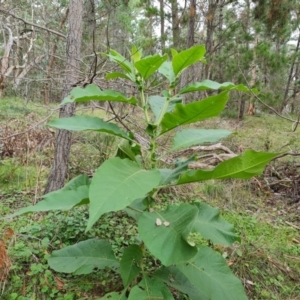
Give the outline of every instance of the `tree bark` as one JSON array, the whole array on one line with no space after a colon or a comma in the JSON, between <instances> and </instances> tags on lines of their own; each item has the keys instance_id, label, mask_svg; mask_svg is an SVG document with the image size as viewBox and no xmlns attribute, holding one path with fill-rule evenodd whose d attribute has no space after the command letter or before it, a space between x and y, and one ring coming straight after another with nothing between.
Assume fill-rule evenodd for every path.
<instances>
[{"instance_id":1,"label":"tree bark","mask_svg":"<svg viewBox=\"0 0 300 300\"><path fill-rule=\"evenodd\" d=\"M56 59L55 54L56 56L57 47L58 49L57 45L59 41L59 37L56 38L51 51L49 55L49 59L46 71L46 82L44 86L44 103L47 104L49 103L50 93L50 88L51 72L54 66ZM59 30L62 30L63 26L68 18L69 8L67 8L65 14L62 19L59 26Z\"/></svg>"},{"instance_id":2,"label":"tree bark","mask_svg":"<svg viewBox=\"0 0 300 300\"><path fill-rule=\"evenodd\" d=\"M292 79L294 75L294 70L297 57L297 55L294 55L294 58L293 58L289 74L288 79L285 90L284 97L281 107L281 112L283 111L287 104L289 98L288 98L290 87L292 80ZM298 53L300 45L300 34L298 37L297 45L295 51L295 53Z\"/></svg>"},{"instance_id":3,"label":"tree bark","mask_svg":"<svg viewBox=\"0 0 300 300\"><path fill-rule=\"evenodd\" d=\"M177 0L170 0L171 4L172 23L173 44L173 47L177 50L179 50L180 38L180 31L178 13L178 5Z\"/></svg>"},{"instance_id":4,"label":"tree bark","mask_svg":"<svg viewBox=\"0 0 300 300\"><path fill-rule=\"evenodd\" d=\"M196 0L190 0L189 15L188 29L187 42L187 48L188 48L192 47L195 43L195 28L196 8ZM195 78L195 66L191 66L191 67L184 71L181 78L180 86L181 88L188 84L190 80L190 77ZM183 95L183 103L185 104L189 99L189 95L187 94L188 95Z\"/></svg>"},{"instance_id":5,"label":"tree bark","mask_svg":"<svg viewBox=\"0 0 300 300\"><path fill-rule=\"evenodd\" d=\"M214 40L215 26L216 28L215 21L216 13L218 5L219 0L209 0L208 3L208 8L206 16L206 55L211 61L211 57L214 49ZM209 80L210 76L211 62L208 61L205 68L205 78Z\"/></svg>"},{"instance_id":6,"label":"tree bark","mask_svg":"<svg viewBox=\"0 0 300 300\"><path fill-rule=\"evenodd\" d=\"M2 58L0 62L0 97L4 97L6 88L5 77L7 76L7 72L9 67L9 58L10 54L13 44L14 40L13 38L12 31L9 26L5 25L4 27L8 32L8 40L4 48L4 53Z\"/></svg>"},{"instance_id":7,"label":"tree bark","mask_svg":"<svg viewBox=\"0 0 300 300\"><path fill-rule=\"evenodd\" d=\"M69 6L69 14L68 18L69 22L67 38L66 53L67 60L66 63L66 70L63 96L66 97L79 78L80 58L82 35L83 0L71 0ZM55 141L55 148L53 164L44 193L48 193L61 188L64 184L68 173L68 163L71 144L72 132L65 130L58 130ZM75 102L61 107L59 116L60 118L73 116L75 112Z\"/></svg>"},{"instance_id":8,"label":"tree bark","mask_svg":"<svg viewBox=\"0 0 300 300\"><path fill-rule=\"evenodd\" d=\"M165 19L164 4L164 0L159 0L160 6L160 32L161 38L160 36L161 42L161 50L162 54L164 54L165 48L166 37L165 36Z\"/></svg>"}]
</instances>

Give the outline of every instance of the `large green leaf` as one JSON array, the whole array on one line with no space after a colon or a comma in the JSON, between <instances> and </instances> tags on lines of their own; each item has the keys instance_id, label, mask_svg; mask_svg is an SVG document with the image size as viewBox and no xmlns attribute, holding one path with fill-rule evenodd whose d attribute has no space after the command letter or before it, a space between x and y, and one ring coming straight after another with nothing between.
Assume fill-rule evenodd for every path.
<instances>
[{"instance_id":1,"label":"large green leaf","mask_svg":"<svg viewBox=\"0 0 300 300\"><path fill-rule=\"evenodd\" d=\"M254 176L262 173L266 165L274 158L280 154L278 153L272 153L258 152L251 150L247 150L242 154L219 164L215 169L211 170L203 170L189 171L181 176L183 177L178 180L177 184L183 184L192 182L196 182L204 180L215 179L224 179L233 178L244 179L248 179Z\"/></svg>"},{"instance_id":2,"label":"large green leaf","mask_svg":"<svg viewBox=\"0 0 300 300\"><path fill-rule=\"evenodd\" d=\"M203 100L184 105L178 104L175 106L174 111L166 113L163 118L161 123L162 129L161 134L166 132L177 127L185 124L189 124L203 120L211 117L218 116L225 107L228 100L228 91L224 91L217 95L209 97Z\"/></svg>"},{"instance_id":3,"label":"large green leaf","mask_svg":"<svg viewBox=\"0 0 300 300\"><path fill-rule=\"evenodd\" d=\"M82 174L73 178L67 183L65 185L62 189L63 190L72 190L80 186L87 185L91 184L90 183L90 181L87 175L86 174ZM45 194L44 198L46 196Z\"/></svg>"},{"instance_id":4,"label":"large green leaf","mask_svg":"<svg viewBox=\"0 0 300 300\"><path fill-rule=\"evenodd\" d=\"M200 145L206 143L211 143L216 142L223 138L227 137L231 132L227 130L215 129L217 130L211 129L184 129L184 130L176 132L174 139L173 145L171 149L171 151L177 151L178 149L185 148L196 145Z\"/></svg>"},{"instance_id":5,"label":"large green leaf","mask_svg":"<svg viewBox=\"0 0 300 300\"><path fill-rule=\"evenodd\" d=\"M90 200L90 206L89 210L90 214L87 227L87 231L104 213L121 210L126 207L136 199L145 197L147 193L157 186L158 186L161 177L159 171L155 170L144 170L136 163L127 159L122 160L122 159L115 157L106 161L99 167L94 176L91 183L89 196Z\"/></svg>"},{"instance_id":6,"label":"large green leaf","mask_svg":"<svg viewBox=\"0 0 300 300\"><path fill-rule=\"evenodd\" d=\"M198 213L193 222L192 226L192 230L198 232L206 239L210 240L214 243L217 244L230 245L236 241L239 241L240 239L235 233L233 225L229 223L220 217L220 211L206 204L197 202L193 204L196 205L198 209Z\"/></svg>"},{"instance_id":7,"label":"large green leaf","mask_svg":"<svg viewBox=\"0 0 300 300\"><path fill-rule=\"evenodd\" d=\"M133 279L137 277L141 271L141 269L139 265L143 257L143 254L141 248L137 245L133 244L126 248L125 250L122 257L120 264L120 271L123 282L124 287L126 287L131 283Z\"/></svg>"},{"instance_id":8,"label":"large green leaf","mask_svg":"<svg viewBox=\"0 0 300 300\"><path fill-rule=\"evenodd\" d=\"M152 55L154 56L149 56L139 60L135 63L135 66L138 71L144 79L146 79L159 69L162 64L167 60L167 55L162 56L158 55Z\"/></svg>"},{"instance_id":9,"label":"large green leaf","mask_svg":"<svg viewBox=\"0 0 300 300\"><path fill-rule=\"evenodd\" d=\"M191 299L216 300L247 300L247 297L244 291L241 281L233 275L224 258L220 254L205 246L200 246L197 255L191 259L188 263L176 265L178 271L182 273L187 278L194 288L196 288L198 292L198 297ZM176 268L173 268L174 276L177 276Z\"/></svg>"},{"instance_id":10,"label":"large green leaf","mask_svg":"<svg viewBox=\"0 0 300 300\"><path fill-rule=\"evenodd\" d=\"M204 45L196 45L175 55L174 56L172 62L173 69L176 76L183 71L183 70L197 62L203 60L206 51Z\"/></svg>"},{"instance_id":11,"label":"large green leaf","mask_svg":"<svg viewBox=\"0 0 300 300\"><path fill-rule=\"evenodd\" d=\"M74 116L72 117L55 119L46 125L57 128L62 129L77 131L83 131L88 130L102 132L117 136L124 138L129 139L127 133L120 129L116 124L107 122L97 117L83 116Z\"/></svg>"},{"instance_id":12,"label":"large green leaf","mask_svg":"<svg viewBox=\"0 0 300 300\"><path fill-rule=\"evenodd\" d=\"M137 221L143 212L146 208L146 205L144 204L145 200L145 198L135 199L128 207L127 206L124 210L128 215L129 216Z\"/></svg>"},{"instance_id":13,"label":"large green leaf","mask_svg":"<svg viewBox=\"0 0 300 300\"><path fill-rule=\"evenodd\" d=\"M123 292L111 292L107 294L100 298L94 299L97 300L125 300L127 299L126 294L126 290L121 291Z\"/></svg>"},{"instance_id":14,"label":"large green leaf","mask_svg":"<svg viewBox=\"0 0 300 300\"><path fill-rule=\"evenodd\" d=\"M144 276L141 282L131 290L128 300L172 300L174 299L169 289L165 286L163 282L155 278L150 278L146 276Z\"/></svg>"},{"instance_id":15,"label":"large green leaf","mask_svg":"<svg viewBox=\"0 0 300 300\"><path fill-rule=\"evenodd\" d=\"M169 286L174 288L188 295L191 300L239 300L245 300L247 299L241 283L232 273L228 267L225 260L217 253L210 248L201 246L197 255L190 262L176 266L164 267L157 271L154 275L154 277L165 282Z\"/></svg>"},{"instance_id":16,"label":"large green leaf","mask_svg":"<svg viewBox=\"0 0 300 300\"><path fill-rule=\"evenodd\" d=\"M45 198L53 194L61 193L62 191L73 190L81 186L87 185L88 187L90 183L90 181L87 175L86 174L82 174L73 178L62 187L61 189L54 191L51 192L42 196L44 198Z\"/></svg>"},{"instance_id":17,"label":"large green leaf","mask_svg":"<svg viewBox=\"0 0 300 300\"><path fill-rule=\"evenodd\" d=\"M197 214L198 210L195 206L188 204L182 204L178 206L169 206L166 211L145 212L141 215L138 221L138 230L140 236L151 253L162 262L162 264L167 266L176 263L186 261L195 256L198 248L190 246L185 239L184 233L186 232L186 227L188 227Z\"/></svg>"},{"instance_id":18,"label":"large green leaf","mask_svg":"<svg viewBox=\"0 0 300 300\"><path fill-rule=\"evenodd\" d=\"M90 239L74 245L66 247L62 249L53 252L48 259L48 263L52 269L58 272L78 274L87 274L92 273L95 268L102 269L107 267L111 268L115 268L119 267L119 262L115 257L110 244L106 240Z\"/></svg>"},{"instance_id":19,"label":"large green leaf","mask_svg":"<svg viewBox=\"0 0 300 300\"><path fill-rule=\"evenodd\" d=\"M72 189L74 190L60 190L46 195L45 199L40 201L35 205L30 206L22 208L17 212L11 215L6 216L6 218L11 218L25 213L36 212L49 211L60 210L64 211L71 210L74 206L88 203L89 191L89 186L85 185Z\"/></svg>"},{"instance_id":20,"label":"large green leaf","mask_svg":"<svg viewBox=\"0 0 300 300\"><path fill-rule=\"evenodd\" d=\"M250 89L244 85L240 84L241 85L236 85L230 82L226 82L221 84L214 81L209 80L205 80L201 82L195 82L191 84L188 85L179 91L179 94L183 94L187 93L192 92L207 90L220 90L218 89L225 90L229 90L233 91L233 90L237 91L248 92L250 91Z\"/></svg>"},{"instance_id":21,"label":"large green leaf","mask_svg":"<svg viewBox=\"0 0 300 300\"><path fill-rule=\"evenodd\" d=\"M126 96L119 92L112 90L101 90L98 86L94 84L90 84L84 88L78 87L74 88L70 93L70 95L65 98L62 102L62 104L70 103L75 102L83 102L92 100L95 101L112 101L129 103L136 106L137 102L136 98L132 97L127 98Z\"/></svg>"},{"instance_id":22,"label":"large green leaf","mask_svg":"<svg viewBox=\"0 0 300 300\"><path fill-rule=\"evenodd\" d=\"M160 73L166 77L169 81L171 85L172 84L174 83L176 78L173 69L172 62L168 61L165 61L158 70L159 72Z\"/></svg>"},{"instance_id":23,"label":"large green leaf","mask_svg":"<svg viewBox=\"0 0 300 300\"><path fill-rule=\"evenodd\" d=\"M154 277L164 282L169 286L183 293L188 295L191 300L198 300L207 299L205 298L201 298L197 289L189 280L189 279L174 266L169 266L171 267L162 267L158 270L155 272Z\"/></svg>"}]
</instances>

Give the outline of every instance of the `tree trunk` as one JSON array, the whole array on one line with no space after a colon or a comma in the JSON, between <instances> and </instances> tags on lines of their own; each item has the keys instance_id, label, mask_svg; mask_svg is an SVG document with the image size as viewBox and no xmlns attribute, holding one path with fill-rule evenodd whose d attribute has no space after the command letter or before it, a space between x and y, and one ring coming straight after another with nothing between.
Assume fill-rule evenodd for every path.
<instances>
[{"instance_id":1,"label":"tree trunk","mask_svg":"<svg viewBox=\"0 0 300 300\"><path fill-rule=\"evenodd\" d=\"M177 0L170 0L171 4L172 21L172 25L173 43L173 47L177 50L179 50L180 38L180 31L178 13L178 5Z\"/></svg>"},{"instance_id":2,"label":"tree trunk","mask_svg":"<svg viewBox=\"0 0 300 300\"><path fill-rule=\"evenodd\" d=\"M206 50L207 58L211 59L214 47L214 40L215 22L215 18L216 12L218 5L219 0L209 0L208 3L208 10L206 16ZM209 80L210 76L211 63L208 61L206 65L205 72L205 78Z\"/></svg>"},{"instance_id":3,"label":"tree trunk","mask_svg":"<svg viewBox=\"0 0 300 300\"><path fill-rule=\"evenodd\" d=\"M289 98L288 97L289 92L292 79L294 75L294 70L297 57L296 53L298 53L300 45L300 34L298 37L297 45L295 51L295 53L291 66L288 79L286 86L285 92L284 94L284 98L281 107L281 112L283 111L287 104Z\"/></svg>"},{"instance_id":4,"label":"tree trunk","mask_svg":"<svg viewBox=\"0 0 300 300\"><path fill-rule=\"evenodd\" d=\"M160 32L161 38L160 36L161 42L161 50L162 54L164 54L166 38L165 35L165 21L164 4L164 0L159 0L160 4Z\"/></svg>"},{"instance_id":5,"label":"tree trunk","mask_svg":"<svg viewBox=\"0 0 300 300\"><path fill-rule=\"evenodd\" d=\"M196 0L190 0L189 15L188 29L187 44L187 48L188 48L192 47L195 43L195 28L196 8ZM195 66L191 66L191 67L184 71L181 78L180 86L181 88L188 84L190 80L191 76L194 80L195 76ZM188 95L183 95L183 103L185 104L189 99L189 95L187 94Z\"/></svg>"},{"instance_id":6,"label":"tree trunk","mask_svg":"<svg viewBox=\"0 0 300 300\"><path fill-rule=\"evenodd\" d=\"M6 44L5 44L3 57L1 58L0 63L0 97L4 97L5 96L6 86L5 77L6 79L8 69L9 67L9 58L10 54L13 44L14 40L13 38L12 31L9 26L5 25L4 27L8 32L8 40Z\"/></svg>"},{"instance_id":7,"label":"tree trunk","mask_svg":"<svg viewBox=\"0 0 300 300\"><path fill-rule=\"evenodd\" d=\"M51 83L50 85L51 76L51 72L54 66L56 58L57 45L59 40L59 37L57 36L54 43L51 51L49 55L49 59L46 71L46 82L44 86L44 103L47 104L49 103L50 93L50 89ZM59 30L62 30L63 26L68 18L69 8L67 8L65 14L62 19L59 26Z\"/></svg>"},{"instance_id":8,"label":"tree trunk","mask_svg":"<svg viewBox=\"0 0 300 300\"><path fill-rule=\"evenodd\" d=\"M69 14L68 18L69 22L67 39L66 52L67 61L66 62L66 71L63 95L66 97L76 82L78 82L79 77L80 59L82 36L83 0L71 0L69 6ZM55 190L59 189L63 186L68 173L68 162L71 145L72 132L65 130L58 130L55 141L55 148L53 164L44 193L48 193ZM61 107L59 116L60 118L73 116L75 112L75 102Z\"/></svg>"},{"instance_id":9,"label":"tree trunk","mask_svg":"<svg viewBox=\"0 0 300 300\"><path fill-rule=\"evenodd\" d=\"M219 15L218 34L218 42L219 40L218 48L219 64L218 69L219 67L218 78L219 82L223 82L223 64L224 64L221 60L222 51L222 47L221 46L223 42L222 31L223 33L223 22L224 18L223 13L224 5L225 5L224 1L221 1L219 5Z\"/></svg>"}]
</instances>

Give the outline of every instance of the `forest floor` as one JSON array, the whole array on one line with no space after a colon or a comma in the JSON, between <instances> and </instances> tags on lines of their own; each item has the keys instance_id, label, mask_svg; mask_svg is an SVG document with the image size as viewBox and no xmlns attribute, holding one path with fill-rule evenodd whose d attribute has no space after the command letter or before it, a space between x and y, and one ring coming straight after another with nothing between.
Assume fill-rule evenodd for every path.
<instances>
[{"instance_id":1,"label":"forest floor","mask_svg":"<svg viewBox=\"0 0 300 300\"><path fill-rule=\"evenodd\" d=\"M118 214L106 214L89 233L84 233L88 212L84 209L74 209L67 214L63 212L55 212L23 215L13 219L4 219L5 215L12 213L23 207L36 203L43 192L53 157L54 131L44 126L45 121L57 117L57 106L45 107L41 105L27 104L18 99L0 99L0 136L5 139L0 140L1 153L0 166L0 267L0 299L9 300L46 299L98 299L106 293L121 288L118 275L106 271L95 271L92 275L74 276L53 272L47 264L47 256L52 251L88 238L97 237L109 239L112 243L116 254L136 237L136 229L130 219ZM237 243L230 247L222 247L218 249L227 260L234 273L242 280L249 299L258 300L264 299L291 300L300 299L300 156L290 155L272 161L262 175L246 181L236 180L213 181L185 186L160 193L157 201L172 198L173 202L200 199L220 209L223 217L235 225L237 231L241 236L241 243ZM222 143L236 154L248 148L259 151L300 153L300 142L298 130L292 131L292 123L273 115L264 114L260 116L248 117L242 122L224 118L214 118L200 125L206 128L215 128L230 129L234 133ZM91 175L102 162L114 153L115 139L108 136L91 133L74 133L69 169L71 178L82 173ZM86 113L106 118L105 111L82 106L77 114ZM176 295L176 299L189 299L184 295Z\"/></svg>"}]
</instances>

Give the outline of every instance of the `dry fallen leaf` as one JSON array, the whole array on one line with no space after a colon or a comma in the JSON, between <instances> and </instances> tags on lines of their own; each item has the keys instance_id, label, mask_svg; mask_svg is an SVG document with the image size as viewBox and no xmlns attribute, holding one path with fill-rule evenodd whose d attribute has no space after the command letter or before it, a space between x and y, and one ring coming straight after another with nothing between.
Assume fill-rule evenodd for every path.
<instances>
[{"instance_id":1,"label":"dry fallen leaf","mask_svg":"<svg viewBox=\"0 0 300 300\"><path fill-rule=\"evenodd\" d=\"M61 279L60 278L55 276L54 279L56 283L56 289L59 290L63 290L64 288L65 282Z\"/></svg>"},{"instance_id":2,"label":"dry fallen leaf","mask_svg":"<svg viewBox=\"0 0 300 300\"><path fill-rule=\"evenodd\" d=\"M13 236L14 235L14 231L10 228L6 228L4 231L3 236L4 236L4 240L6 241L10 240Z\"/></svg>"}]
</instances>

